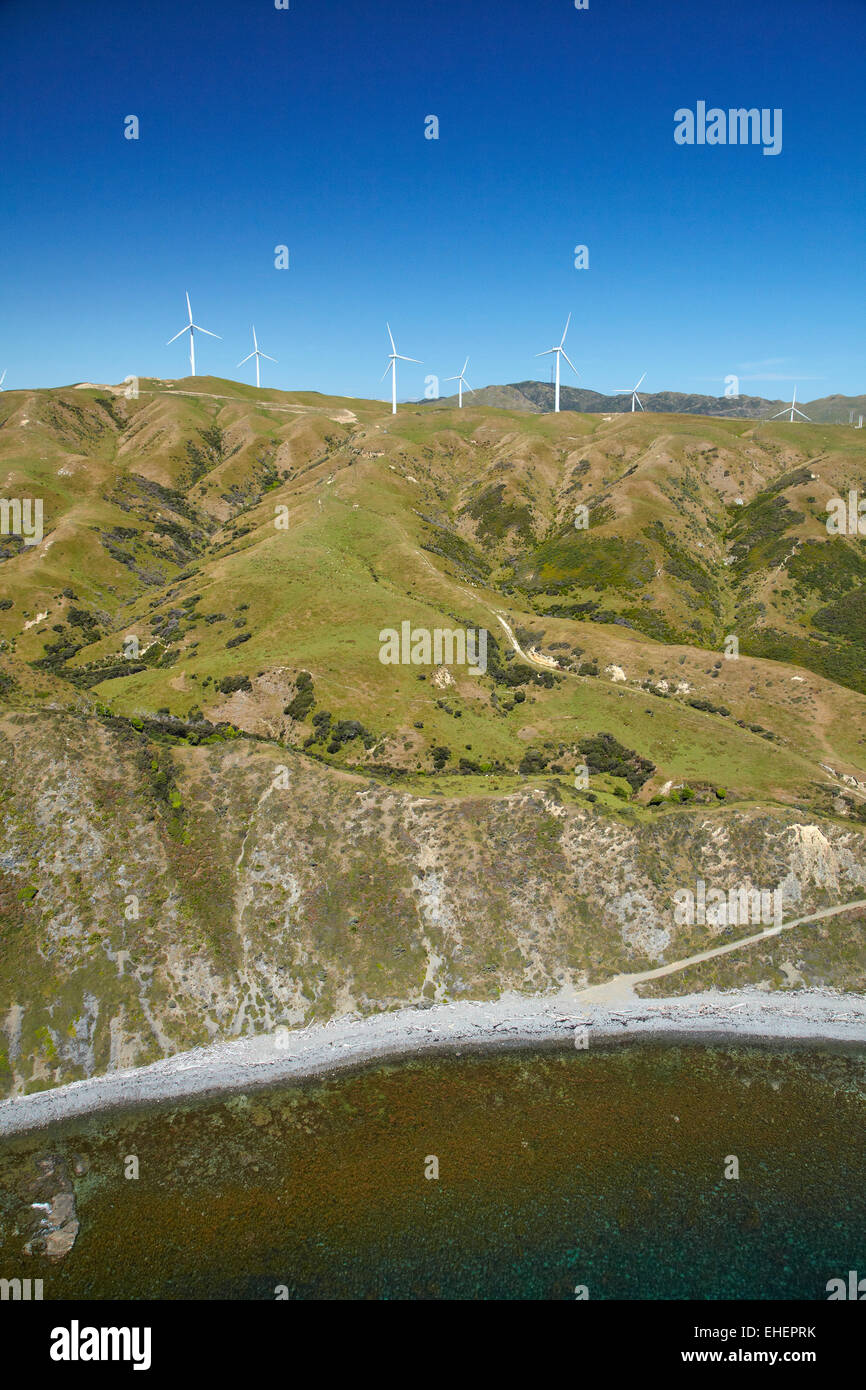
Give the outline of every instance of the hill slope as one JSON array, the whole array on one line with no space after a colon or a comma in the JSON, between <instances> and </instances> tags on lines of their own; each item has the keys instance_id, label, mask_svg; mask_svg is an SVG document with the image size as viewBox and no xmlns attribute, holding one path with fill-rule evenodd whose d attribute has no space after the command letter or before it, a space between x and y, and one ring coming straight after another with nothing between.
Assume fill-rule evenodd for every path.
<instances>
[{"instance_id":1,"label":"hill slope","mask_svg":"<svg viewBox=\"0 0 866 1390\"><path fill-rule=\"evenodd\" d=\"M141 381L137 400L112 387L84 387L0 395L0 464L5 499L42 499L45 532L38 544L0 535L1 1020L5 1018L7 1086L45 1085L124 1058L144 1059L193 1040L398 1002L593 981L702 942L672 924L671 895L701 872L770 887L788 881L791 905L858 897L866 808L866 561L860 536L828 535L826 501L866 487L863 434L839 426L669 415L542 414L499 408L403 408L394 418L381 403L267 391L201 378L177 382ZM796 972L805 981L862 988L856 925L799 938ZM704 971L699 980L786 980L783 946ZM485 668L474 674L458 652L426 650L418 634L486 632ZM388 631L421 641L414 661L383 663Z\"/></svg>"}]
</instances>

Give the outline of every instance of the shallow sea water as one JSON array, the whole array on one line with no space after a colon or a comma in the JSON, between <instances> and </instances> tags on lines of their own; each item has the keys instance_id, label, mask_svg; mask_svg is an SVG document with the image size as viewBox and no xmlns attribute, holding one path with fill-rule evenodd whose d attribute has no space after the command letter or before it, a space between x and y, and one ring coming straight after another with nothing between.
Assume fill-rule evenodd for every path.
<instances>
[{"instance_id":1,"label":"shallow sea water","mask_svg":"<svg viewBox=\"0 0 866 1390\"><path fill-rule=\"evenodd\" d=\"M267 1091L68 1122L55 1130L5 1141L0 1148L0 1277L43 1278L45 1298L289 1299L574 1299L584 1287L590 1299L826 1299L827 1280L866 1267L866 1052L632 1045L584 1052L526 1052L406 1062ZM30 1207L39 1163L48 1157L72 1176L80 1230L73 1249L58 1262L22 1252L38 1218ZM724 1177L731 1156L739 1161L739 1179ZM138 1159L138 1179L125 1178L130 1156ZM424 1176L438 1159L438 1179Z\"/></svg>"}]
</instances>

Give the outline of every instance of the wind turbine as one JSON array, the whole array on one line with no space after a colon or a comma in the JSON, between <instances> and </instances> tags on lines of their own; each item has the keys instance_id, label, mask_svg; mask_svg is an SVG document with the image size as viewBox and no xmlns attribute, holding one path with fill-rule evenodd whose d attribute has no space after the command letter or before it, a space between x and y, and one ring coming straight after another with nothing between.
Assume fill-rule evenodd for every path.
<instances>
[{"instance_id":1,"label":"wind turbine","mask_svg":"<svg viewBox=\"0 0 866 1390\"><path fill-rule=\"evenodd\" d=\"M194 330L219 339L221 335L217 335L194 324L191 311L189 296L187 291L186 298L189 320L188 324L177 333L166 345L169 345L186 332L190 333L190 364L192 377L196 375L195 365Z\"/></svg>"},{"instance_id":2,"label":"wind turbine","mask_svg":"<svg viewBox=\"0 0 866 1390\"><path fill-rule=\"evenodd\" d=\"M536 355L540 356L556 354L555 379L555 412L560 412L560 360L563 356L578 377L579 373L570 360L564 349L564 344L570 322L571 313L569 313L565 328L559 345Z\"/></svg>"},{"instance_id":3,"label":"wind turbine","mask_svg":"<svg viewBox=\"0 0 866 1390\"><path fill-rule=\"evenodd\" d=\"M646 375L646 371L635 386L631 390L631 412L634 413L635 409L635 401L642 412L644 409L638 394L638 390ZM628 389L626 388L615 393L617 395L628 393Z\"/></svg>"},{"instance_id":4,"label":"wind turbine","mask_svg":"<svg viewBox=\"0 0 866 1390\"><path fill-rule=\"evenodd\" d=\"M237 364L238 367L245 364L250 358L255 357L256 361L256 386L260 390L260 367L259 358L265 358L275 363L278 361L266 354L260 352L258 348L256 335L254 326L253 324L252 330L254 345L254 351Z\"/></svg>"},{"instance_id":5,"label":"wind turbine","mask_svg":"<svg viewBox=\"0 0 866 1390\"><path fill-rule=\"evenodd\" d=\"M809 417L796 407L796 386L793 392L792 402L789 408L787 405L783 410L769 417L770 420L789 414L789 423L795 423L794 418L795 414L800 416L804 420L811 422Z\"/></svg>"},{"instance_id":6,"label":"wind turbine","mask_svg":"<svg viewBox=\"0 0 866 1390\"><path fill-rule=\"evenodd\" d=\"M414 359L397 353L395 343L388 323L386 325L391 343L392 351L389 355L389 363L381 379L383 380L390 370L392 377L392 414L396 414L397 408L396 383L396 360L402 360L419 363L419 359Z\"/></svg>"},{"instance_id":7,"label":"wind turbine","mask_svg":"<svg viewBox=\"0 0 866 1390\"><path fill-rule=\"evenodd\" d=\"M458 387L458 395L459 403L458 408L462 408L462 400L463 386L465 384L470 393L474 394L473 390L469 385L465 378L465 373L469 360L467 356L462 372L457 376L453 376L445 379L446 381L457 380L459 384Z\"/></svg>"}]
</instances>

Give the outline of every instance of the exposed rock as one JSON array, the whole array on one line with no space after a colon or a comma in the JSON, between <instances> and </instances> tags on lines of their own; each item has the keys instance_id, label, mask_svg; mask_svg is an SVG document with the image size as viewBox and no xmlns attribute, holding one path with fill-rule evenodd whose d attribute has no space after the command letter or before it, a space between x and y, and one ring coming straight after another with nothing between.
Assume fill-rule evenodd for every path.
<instances>
[{"instance_id":1,"label":"exposed rock","mask_svg":"<svg viewBox=\"0 0 866 1390\"><path fill-rule=\"evenodd\" d=\"M24 1224L30 1235L23 1248L25 1254L43 1256L54 1262L63 1259L73 1247L79 1231L74 1190L65 1162L54 1155L49 1155L38 1162L39 1173L27 1185L23 1199L29 1202L32 1215Z\"/></svg>"}]
</instances>

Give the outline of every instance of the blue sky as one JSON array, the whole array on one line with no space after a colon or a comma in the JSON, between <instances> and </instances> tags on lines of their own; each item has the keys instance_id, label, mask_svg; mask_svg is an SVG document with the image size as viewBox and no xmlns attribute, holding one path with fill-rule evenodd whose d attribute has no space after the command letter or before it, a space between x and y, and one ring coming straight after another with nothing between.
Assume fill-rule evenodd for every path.
<instances>
[{"instance_id":1,"label":"blue sky","mask_svg":"<svg viewBox=\"0 0 866 1390\"><path fill-rule=\"evenodd\" d=\"M726 374L737 374L744 393L806 398L866 390L863 313L866 0L591 0L585 12L564 0L298 0L285 12L268 0L44 0L0 0L0 130L2 137L0 360L8 388L189 373L185 340L164 346L184 322L186 289L197 321L223 338L198 340L199 372L254 379L236 364L250 349L250 323L279 366L263 363L263 385L382 398L389 319L400 351L424 360L399 372L400 397L422 395L427 375L451 376L468 356L471 385L547 378L549 361L533 355L558 341L567 313L574 314L566 346L586 387L613 391L647 373L645 388L723 393ZM709 106L783 109L783 151L768 157L756 146L677 146L673 112L701 101ZM290 269L274 269L274 247L289 246ZM589 246L589 270L574 269L575 245ZM439 117L439 141L424 139L425 116ZM139 141L123 138L125 116L140 120Z\"/></svg>"}]
</instances>

